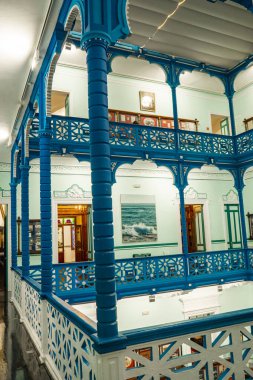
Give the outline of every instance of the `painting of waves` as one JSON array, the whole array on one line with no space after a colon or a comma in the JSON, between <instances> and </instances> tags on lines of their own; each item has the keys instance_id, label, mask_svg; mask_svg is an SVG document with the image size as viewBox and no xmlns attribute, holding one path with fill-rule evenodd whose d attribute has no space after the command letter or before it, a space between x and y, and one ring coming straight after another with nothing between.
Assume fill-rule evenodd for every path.
<instances>
[{"instance_id":1,"label":"painting of waves","mask_svg":"<svg viewBox=\"0 0 253 380\"><path fill-rule=\"evenodd\" d=\"M122 240L124 243L145 242L151 242L157 240L157 234L156 211L155 204L121 204L122 220Z\"/></svg>"}]
</instances>

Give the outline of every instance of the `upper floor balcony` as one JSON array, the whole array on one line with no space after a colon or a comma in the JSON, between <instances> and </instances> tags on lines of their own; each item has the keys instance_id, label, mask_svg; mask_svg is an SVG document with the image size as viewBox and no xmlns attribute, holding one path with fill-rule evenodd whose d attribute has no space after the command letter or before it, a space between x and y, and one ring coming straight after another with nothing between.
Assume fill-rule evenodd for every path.
<instances>
[{"instance_id":1,"label":"upper floor balcony","mask_svg":"<svg viewBox=\"0 0 253 380\"><path fill-rule=\"evenodd\" d=\"M182 156L185 159L194 159L198 161L209 162L231 162L242 161L252 154L253 150L253 131L249 130L236 136L229 136L186 130L148 126L118 122L110 122L110 140L112 157L123 157L127 156L135 158L177 159ZM89 142L90 138L89 119L53 115L51 119L52 137L52 151L61 154L89 154ZM36 150L38 143L39 121L37 115L33 121L30 131L30 147L31 151Z\"/></svg>"}]
</instances>

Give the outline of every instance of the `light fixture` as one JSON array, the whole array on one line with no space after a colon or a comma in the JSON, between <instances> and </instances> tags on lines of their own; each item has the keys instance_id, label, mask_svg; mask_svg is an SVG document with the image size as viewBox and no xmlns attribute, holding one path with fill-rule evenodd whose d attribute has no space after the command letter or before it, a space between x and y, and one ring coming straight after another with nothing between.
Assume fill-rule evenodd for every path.
<instances>
[{"instance_id":1,"label":"light fixture","mask_svg":"<svg viewBox=\"0 0 253 380\"><path fill-rule=\"evenodd\" d=\"M0 35L2 36L0 44L0 51L1 61L9 65L15 63L19 63L24 61L28 57L32 42L32 37L26 29L16 24L3 19L0 25Z\"/></svg>"},{"instance_id":2,"label":"light fixture","mask_svg":"<svg viewBox=\"0 0 253 380\"><path fill-rule=\"evenodd\" d=\"M10 136L8 128L4 127L1 127L0 125L0 142L2 142L6 141L9 137Z\"/></svg>"}]
</instances>

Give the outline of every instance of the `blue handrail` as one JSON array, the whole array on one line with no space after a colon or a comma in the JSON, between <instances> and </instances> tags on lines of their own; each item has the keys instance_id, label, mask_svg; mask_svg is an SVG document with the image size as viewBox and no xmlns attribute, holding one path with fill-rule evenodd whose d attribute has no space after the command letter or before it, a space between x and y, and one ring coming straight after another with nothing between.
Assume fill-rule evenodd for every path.
<instances>
[{"instance_id":1,"label":"blue handrail","mask_svg":"<svg viewBox=\"0 0 253 380\"><path fill-rule=\"evenodd\" d=\"M115 272L118 296L137 294L148 292L155 292L161 290L166 290L192 288L205 285L223 283L239 280L247 280L253 271L253 250L236 249L232 250L193 253L186 255L181 254L162 256L155 256L143 258L133 258L116 260L115 265ZM87 297L94 298L95 294L95 262L77 262L79 263L61 264L53 264L53 287L55 294L63 298L70 298ZM40 266L32 266L30 269L30 277L39 283L41 280L41 270Z\"/></svg>"},{"instance_id":2,"label":"blue handrail","mask_svg":"<svg viewBox=\"0 0 253 380\"><path fill-rule=\"evenodd\" d=\"M253 148L253 131L245 132L235 137L201 132L178 130L155 127L151 127L115 122L110 122L110 142L112 147L128 150L145 150L145 152L153 151L168 152L176 152L177 148L179 153L201 154L215 156L222 156L228 158L234 158L235 154L235 146L237 146L237 154L240 155L252 152ZM85 143L88 147L90 137L89 124L89 120L84 118L56 116L54 115L51 119L52 130L53 134L52 138L52 142L59 145L64 144L77 146L81 143L83 149ZM39 125L38 115L34 118L30 132L30 139L35 141L38 137ZM178 141L178 149L176 146L176 141Z\"/></svg>"}]
</instances>

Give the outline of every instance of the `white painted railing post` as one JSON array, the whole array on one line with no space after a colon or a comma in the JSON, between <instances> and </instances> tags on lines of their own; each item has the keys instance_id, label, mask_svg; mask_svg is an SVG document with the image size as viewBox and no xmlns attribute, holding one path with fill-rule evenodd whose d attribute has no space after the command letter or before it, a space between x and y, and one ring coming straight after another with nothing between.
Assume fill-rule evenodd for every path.
<instances>
[{"instance_id":1,"label":"white painted railing post","mask_svg":"<svg viewBox=\"0 0 253 380\"><path fill-rule=\"evenodd\" d=\"M24 280L22 280L21 283L21 305L20 309L21 309L20 319L20 323L24 323L25 321L25 313L26 309L25 304L25 290L26 284Z\"/></svg>"},{"instance_id":2,"label":"white painted railing post","mask_svg":"<svg viewBox=\"0 0 253 380\"><path fill-rule=\"evenodd\" d=\"M45 360L46 356L48 353L48 324L47 311L47 307L48 303L46 299L42 299L41 302L41 347L41 354L39 359L42 364Z\"/></svg>"},{"instance_id":3,"label":"white painted railing post","mask_svg":"<svg viewBox=\"0 0 253 380\"><path fill-rule=\"evenodd\" d=\"M96 379L99 380L123 380L124 378L124 357L123 353L126 351L122 350L124 351L119 351L101 355L97 354L96 359L97 357L97 362Z\"/></svg>"}]
</instances>

